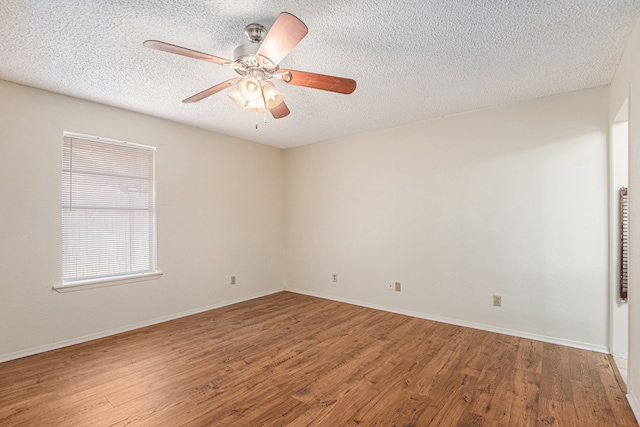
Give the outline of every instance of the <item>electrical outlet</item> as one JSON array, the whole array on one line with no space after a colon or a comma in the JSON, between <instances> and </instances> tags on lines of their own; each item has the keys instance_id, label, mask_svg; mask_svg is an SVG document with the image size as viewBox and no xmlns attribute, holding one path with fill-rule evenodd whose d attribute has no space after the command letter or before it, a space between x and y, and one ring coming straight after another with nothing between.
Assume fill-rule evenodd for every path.
<instances>
[{"instance_id":1,"label":"electrical outlet","mask_svg":"<svg viewBox=\"0 0 640 427\"><path fill-rule=\"evenodd\" d=\"M493 295L493 306L501 307L501 296L499 295Z\"/></svg>"},{"instance_id":2,"label":"electrical outlet","mask_svg":"<svg viewBox=\"0 0 640 427\"><path fill-rule=\"evenodd\" d=\"M395 292L401 292L401 282L394 282L394 286Z\"/></svg>"},{"instance_id":3,"label":"electrical outlet","mask_svg":"<svg viewBox=\"0 0 640 427\"><path fill-rule=\"evenodd\" d=\"M236 283L236 276L234 275L233 274L230 278L230 283L231 285L235 285Z\"/></svg>"},{"instance_id":4,"label":"electrical outlet","mask_svg":"<svg viewBox=\"0 0 640 427\"><path fill-rule=\"evenodd\" d=\"M394 291L395 286L395 282L394 281L391 281L387 282L387 290L391 292Z\"/></svg>"},{"instance_id":5,"label":"electrical outlet","mask_svg":"<svg viewBox=\"0 0 640 427\"><path fill-rule=\"evenodd\" d=\"M337 273L333 273L332 278L333 276L333 282L338 282L338 278Z\"/></svg>"}]
</instances>

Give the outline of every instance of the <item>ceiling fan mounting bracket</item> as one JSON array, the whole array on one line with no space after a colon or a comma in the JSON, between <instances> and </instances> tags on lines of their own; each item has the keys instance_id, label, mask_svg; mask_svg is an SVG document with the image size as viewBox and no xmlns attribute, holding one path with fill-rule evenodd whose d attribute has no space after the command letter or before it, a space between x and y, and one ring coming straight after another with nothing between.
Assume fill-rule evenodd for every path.
<instances>
[{"instance_id":1,"label":"ceiling fan mounting bracket","mask_svg":"<svg viewBox=\"0 0 640 427\"><path fill-rule=\"evenodd\" d=\"M250 41L252 43L258 44L262 42L267 33L266 28L260 24L256 23L250 23L245 28L244 34Z\"/></svg>"},{"instance_id":2,"label":"ceiling fan mounting bracket","mask_svg":"<svg viewBox=\"0 0 640 427\"><path fill-rule=\"evenodd\" d=\"M292 80L292 77L291 72L287 71L286 72L277 74L274 77L288 83Z\"/></svg>"}]
</instances>

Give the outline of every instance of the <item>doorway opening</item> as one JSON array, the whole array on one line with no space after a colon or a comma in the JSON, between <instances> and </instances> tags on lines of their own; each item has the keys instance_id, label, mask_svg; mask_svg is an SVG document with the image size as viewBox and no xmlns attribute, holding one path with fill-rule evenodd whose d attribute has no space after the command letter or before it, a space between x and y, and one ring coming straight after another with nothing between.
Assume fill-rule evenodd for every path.
<instances>
[{"instance_id":1,"label":"doorway opening","mask_svg":"<svg viewBox=\"0 0 640 427\"><path fill-rule=\"evenodd\" d=\"M627 373L629 317L625 283L627 273L624 258L624 240L629 237L624 235L623 226L624 218L624 203L621 196L626 193L629 181L629 105L628 97L617 114L611 128L609 143L610 180L610 291L610 352L620 373L621 378L625 385L628 383Z\"/></svg>"}]
</instances>

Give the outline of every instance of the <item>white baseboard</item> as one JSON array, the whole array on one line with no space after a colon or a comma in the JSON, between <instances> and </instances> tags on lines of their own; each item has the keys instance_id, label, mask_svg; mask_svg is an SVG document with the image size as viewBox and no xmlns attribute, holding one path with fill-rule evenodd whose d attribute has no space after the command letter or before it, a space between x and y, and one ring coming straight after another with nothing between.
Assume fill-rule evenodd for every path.
<instances>
[{"instance_id":1,"label":"white baseboard","mask_svg":"<svg viewBox=\"0 0 640 427\"><path fill-rule=\"evenodd\" d=\"M190 310L142 322L84 336L63 341L61 341L16 352L0 355L0 363L53 350L117 334L172 320L192 315L238 303L284 291L281 289L273 289L267 291L218 303L211 305Z\"/></svg>"},{"instance_id":2,"label":"white baseboard","mask_svg":"<svg viewBox=\"0 0 640 427\"><path fill-rule=\"evenodd\" d=\"M283 291L287 291L360 306L429 320L519 337L604 353L608 353L608 347L523 332L454 319L374 304L362 301L345 298L293 288L275 289L183 312L109 330L76 338L27 349L16 352L0 355L0 363L93 340L180 318L272 294ZM637 405L631 404L638 419Z\"/></svg>"},{"instance_id":3,"label":"white baseboard","mask_svg":"<svg viewBox=\"0 0 640 427\"><path fill-rule=\"evenodd\" d=\"M636 419L636 421L640 422L640 406L638 402L638 400L634 394L632 390L631 392L626 395L628 401L630 405Z\"/></svg>"},{"instance_id":4,"label":"white baseboard","mask_svg":"<svg viewBox=\"0 0 640 427\"><path fill-rule=\"evenodd\" d=\"M287 291L355 305L409 316L429 320L497 333L550 343L603 353L609 353L607 346L603 346L587 343L525 332L476 323L418 312L379 305L357 300L348 299L320 293L293 288L286 288L285 291Z\"/></svg>"}]
</instances>

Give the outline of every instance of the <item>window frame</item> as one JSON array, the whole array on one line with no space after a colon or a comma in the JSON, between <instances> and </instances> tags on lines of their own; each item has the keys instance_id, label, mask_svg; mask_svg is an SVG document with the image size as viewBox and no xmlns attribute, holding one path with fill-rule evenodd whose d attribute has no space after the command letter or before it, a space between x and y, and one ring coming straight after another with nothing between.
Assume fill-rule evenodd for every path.
<instances>
[{"instance_id":1,"label":"window frame","mask_svg":"<svg viewBox=\"0 0 640 427\"><path fill-rule=\"evenodd\" d=\"M157 268L157 219L155 185L156 176L155 173L156 162L154 153L153 164L153 180L152 184L153 198L153 208L152 210L154 218L153 223L153 243L154 247L150 249L150 257L152 253L154 258L153 269L140 272L125 273L67 280L62 279L62 270L61 273L61 282L53 284L53 289L59 292L64 292L118 285L156 279L162 276L163 273ZM63 134L63 141L67 138L81 139L91 142L102 143L137 149L141 149L156 152L156 147L138 144L119 140L64 131ZM65 246L61 235L61 248ZM61 259L61 269L65 259ZM66 208L62 204L61 209Z\"/></svg>"}]
</instances>

